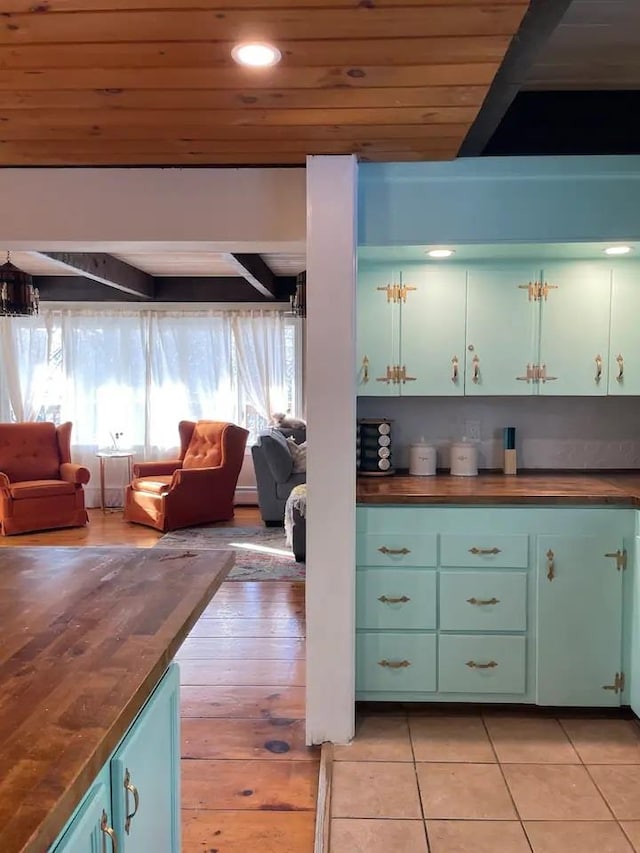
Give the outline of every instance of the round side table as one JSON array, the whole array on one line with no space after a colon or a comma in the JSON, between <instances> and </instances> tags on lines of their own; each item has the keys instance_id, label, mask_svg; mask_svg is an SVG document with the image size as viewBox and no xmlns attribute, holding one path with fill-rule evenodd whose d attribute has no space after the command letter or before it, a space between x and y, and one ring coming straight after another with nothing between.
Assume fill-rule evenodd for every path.
<instances>
[{"instance_id":1,"label":"round side table","mask_svg":"<svg viewBox=\"0 0 640 853\"><path fill-rule=\"evenodd\" d=\"M99 460L100 494L101 508L103 512L106 510L105 503L105 472L106 464L109 459L126 459L127 463L128 483L132 478L132 460L135 455L133 451L115 450L105 450L96 452L96 456Z\"/></svg>"}]
</instances>

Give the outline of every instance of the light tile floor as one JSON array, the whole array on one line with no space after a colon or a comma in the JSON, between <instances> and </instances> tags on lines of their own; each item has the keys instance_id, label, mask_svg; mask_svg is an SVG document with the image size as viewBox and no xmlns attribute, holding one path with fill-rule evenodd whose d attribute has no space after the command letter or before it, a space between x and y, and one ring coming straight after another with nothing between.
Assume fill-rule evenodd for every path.
<instances>
[{"instance_id":1,"label":"light tile floor","mask_svg":"<svg viewBox=\"0 0 640 853\"><path fill-rule=\"evenodd\" d=\"M553 717L504 711L449 713L437 710L422 712L360 712L355 741L350 746L334 747L330 853L635 853L640 853L640 725L633 719Z\"/></svg>"}]
</instances>

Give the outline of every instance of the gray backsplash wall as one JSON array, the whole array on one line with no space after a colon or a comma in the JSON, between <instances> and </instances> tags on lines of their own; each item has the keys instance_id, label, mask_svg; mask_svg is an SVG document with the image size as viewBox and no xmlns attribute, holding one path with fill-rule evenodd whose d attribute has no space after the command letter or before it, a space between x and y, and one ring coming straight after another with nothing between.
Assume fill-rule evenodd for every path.
<instances>
[{"instance_id":1,"label":"gray backsplash wall","mask_svg":"<svg viewBox=\"0 0 640 853\"><path fill-rule=\"evenodd\" d=\"M404 398L364 397L358 399L357 409L358 417L386 417L394 420L391 433L394 466L398 468L407 468L409 464L409 445L423 439L438 447L438 467L446 468L449 464L448 441L461 439L466 433L469 421L478 421L480 428L478 468L502 468L502 427L515 425L518 468L540 468L557 469L640 468L640 397L494 397L476 398L408 397Z\"/></svg>"}]
</instances>

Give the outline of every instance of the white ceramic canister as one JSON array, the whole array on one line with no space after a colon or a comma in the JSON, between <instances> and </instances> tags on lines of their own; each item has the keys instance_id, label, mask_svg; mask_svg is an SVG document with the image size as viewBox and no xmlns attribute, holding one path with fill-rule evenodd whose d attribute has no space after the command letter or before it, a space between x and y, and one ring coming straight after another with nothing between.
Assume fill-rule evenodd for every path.
<instances>
[{"instance_id":1,"label":"white ceramic canister","mask_svg":"<svg viewBox=\"0 0 640 853\"><path fill-rule=\"evenodd\" d=\"M410 445L410 457L409 474L416 476L432 476L436 474L436 464L437 454L435 446L425 443L418 443Z\"/></svg>"},{"instance_id":2,"label":"white ceramic canister","mask_svg":"<svg viewBox=\"0 0 640 853\"><path fill-rule=\"evenodd\" d=\"M450 474L453 476L477 476L478 472L477 461L477 447L475 443L464 440L457 442L453 442L450 447Z\"/></svg>"}]
</instances>

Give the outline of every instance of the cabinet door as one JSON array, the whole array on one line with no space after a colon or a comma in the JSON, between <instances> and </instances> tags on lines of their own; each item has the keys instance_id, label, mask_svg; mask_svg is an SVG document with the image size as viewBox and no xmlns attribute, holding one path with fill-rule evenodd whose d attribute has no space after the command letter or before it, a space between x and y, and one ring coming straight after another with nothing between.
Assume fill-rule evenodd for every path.
<instances>
[{"instance_id":1,"label":"cabinet door","mask_svg":"<svg viewBox=\"0 0 640 853\"><path fill-rule=\"evenodd\" d=\"M617 262L612 271L611 329L609 359L609 375L608 394L613 395L640 395L640 338L637 327L637 320L640 310L640 265L632 262Z\"/></svg>"},{"instance_id":2,"label":"cabinet door","mask_svg":"<svg viewBox=\"0 0 640 853\"><path fill-rule=\"evenodd\" d=\"M464 392L465 307L466 301L466 269L453 266L448 268L424 265L403 269L403 281L417 290L407 292L407 301L401 304L400 315L400 362L410 379L400 385L400 396L420 395L441 396L462 396Z\"/></svg>"},{"instance_id":3,"label":"cabinet door","mask_svg":"<svg viewBox=\"0 0 640 853\"><path fill-rule=\"evenodd\" d=\"M551 286L546 296L541 299L541 326L539 363L542 369L546 368L547 379L539 382L539 393L546 395L607 395L609 339L609 320L611 289L611 267L601 262L573 262L569 263L556 262L544 265L542 281Z\"/></svg>"},{"instance_id":4,"label":"cabinet door","mask_svg":"<svg viewBox=\"0 0 640 853\"><path fill-rule=\"evenodd\" d=\"M398 299L394 300L392 290L386 291L387 286L400 285L401 275L398 269L383 265L361 265L358 272L357 309L357 394L363 396L399 396L399 385L391 376L391 369L400 363L399 340L399 315L400 307Z\"/></svg>"},{"instance_id":5,"label":"cabinet door","mask_svg":"<svg viewBox=\"0 0 640 853\"><path fill-rule=\"evenodd\" d=\"M615 689L616 675L621 673L622 609L622 571L616 568L616 560L606 554L615 553L623 544L614 537L594 536L554 536L538 536L537 547L537 578L538 600L537 627L537 703L542 705L617 706L621 704L621 693Z\"/></svg>"},{"instance_id":6,"label":"cabinet door","mask_svg":"<svg viewBox=\"0 0 640 853\"><path fill-rule=\"evenodd\" d=\"M629 621L625 631L625 642L630 644L628 651L628 659L630 663L629 682L630 689L627 696L630 705L635 714L640 716L640 537L635 537L633 559L629 567L631 572L626 579L627 587L626 591L631 598Z\"/></svg>"},{"instance_id":7,"label":"cabinet door","mask_svg":"<svg viewBox=\"0 0 640 853\"><path fill-rule=\"evenodd\" d=\"M180 853L179 800L179 688L178 665L172 664L117 750L111 762L111 780L114 822L120 843L119 853Z\"/></svg>"},{"instance_id":8,"label":"cabinet door","mask_svg":"<svg viewBox=\"0 0 640 853\"><path fill-rule=\"evenodd\" d=\"M527 365L533 366L537 352L539 304L529 297L528 284L539 279L539 272L532 266L517 264L469 267L467 289L467 315L465 395L528 395L537 393L537 387L531 377L527 378Z\"/></svg>"},{"instance_id":9,"label":"cabinet door","mask_svg":"<svg viewBox=\"0 0 640 853\"><path fill-rule=\"evenodd\" d=\"M111 803L108 772L104 771L95 781L85 799L59 840L53 845L52 853L102 853L103 849L110 853L114 850L112 843L106 836L105 830L112 830L111 819ZM106 821L103 825L103 813L106 817ZM103 836L107 844L103 848ZM119 835L116 840L116 845L120 840Z\"/></svg>"}]
</instances>

